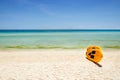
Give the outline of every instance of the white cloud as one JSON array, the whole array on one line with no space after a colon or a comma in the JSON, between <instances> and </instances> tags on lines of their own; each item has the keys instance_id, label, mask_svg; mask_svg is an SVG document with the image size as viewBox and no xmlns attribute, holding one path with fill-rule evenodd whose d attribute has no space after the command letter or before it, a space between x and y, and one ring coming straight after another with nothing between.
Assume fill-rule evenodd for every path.
<instances>
[{"instance_id":1,"label":"white cloud","mask_svg":"<svg viewBox=\"0 0 120 80\"><path fill-rule=\"evenodd\" d=\"M31 4L31 1L29 0L13 0L20 4Z\"/></svg>"},{"instance_id":2,"label":"white cloud","mask_svg":"<svg viewBox=\"0 0 120 80\"><path fill-rule=\"evenodd\" d=\"M20 4L25 5L29 5L31 7L36 8L34 9L39 10L43 13L49 15L55 15L55 11L54 11L50 8L51 6L50 5L41 3L42 4L33 2L30 0L14 0L16 1Z\"/></svg>"},{"instance_id":3,"label":"white cloud","mask_svg":"<svg viewBox=\"0 0 120 80\"><path fill-rule=\"evenodd\" d=\"M51 9L50 8L48 5L44 4L38 4L40 5L36 5L36 9L37 8L42 12L48 15L55 15L55 11L54 11Z\"/></svg>"}]
</instances>

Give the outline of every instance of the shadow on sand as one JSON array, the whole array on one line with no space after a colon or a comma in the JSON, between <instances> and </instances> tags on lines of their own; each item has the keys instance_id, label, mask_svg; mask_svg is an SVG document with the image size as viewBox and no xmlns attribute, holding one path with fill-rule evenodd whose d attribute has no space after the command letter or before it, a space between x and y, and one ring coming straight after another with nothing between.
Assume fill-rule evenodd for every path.
<instances>
[{"instance_id":1,"label":"shadow on sand","mask_svg":"<svg viewBox=\"0 0 120 80\"><path fill-rule=\"evenodd\" d=\"M86 59L87 59L95 64L99 67L102 67L102 65L96 62L94 62L90 60L86 57Z\"/></svg>"}]
</instances>

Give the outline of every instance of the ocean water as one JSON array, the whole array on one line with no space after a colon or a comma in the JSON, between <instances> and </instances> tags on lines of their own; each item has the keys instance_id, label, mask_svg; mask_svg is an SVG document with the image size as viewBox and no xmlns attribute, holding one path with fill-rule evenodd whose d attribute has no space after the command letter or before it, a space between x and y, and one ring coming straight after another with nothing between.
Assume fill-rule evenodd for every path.
<instances>
[{"instance_id":1,"label":"ocean water","mask_svg":"<svg viewBox=\"0 0 120 80\"><path fill-rule=\"evenodd\" d=\"M9 48L26 49L46 49L55 48L72 49L76 49L85 48L91 45L96 45L100 46L104 48L120 48L120 30L0 30L0 49Z\"/></svg>"}]
</instances>

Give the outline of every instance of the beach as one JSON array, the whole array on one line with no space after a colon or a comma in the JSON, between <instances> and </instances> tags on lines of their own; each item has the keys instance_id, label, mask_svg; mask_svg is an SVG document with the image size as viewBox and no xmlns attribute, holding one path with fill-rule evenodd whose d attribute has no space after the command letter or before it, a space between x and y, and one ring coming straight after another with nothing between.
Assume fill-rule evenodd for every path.
<instances>
[{"instance_id":1,"label":"beach","mask_svg":"<svg viewBox=\"0 0 120 80\"><path fill-rule=\"evenodd\" d=\"M120 50L118 49L103 49L103 58L99 63L102 67L99 66L92 62L88 60L87 60L85 55L86 49L9 49L3 50L1 48L0 53L0 80L120 80L120 58Z\"/></svg>"},{"instance_id":2,"label":"beach","mask_svg":"<svg viewBox=\"0 0 120 80\"><path fill-rule=\"evenodd\" d=\"M0 0L0 80L120 80L120 0Z\"/></svg>"}]
</instances>

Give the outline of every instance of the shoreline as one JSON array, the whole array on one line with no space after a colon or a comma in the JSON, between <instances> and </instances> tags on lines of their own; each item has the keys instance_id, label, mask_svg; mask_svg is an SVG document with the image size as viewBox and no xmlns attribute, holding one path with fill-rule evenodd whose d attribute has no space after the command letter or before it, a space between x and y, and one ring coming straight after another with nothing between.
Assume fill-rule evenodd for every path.
<instances>
[{"instance_id":1,"label":"shoreline","mask_svg":"<svg viewBox=\"0 0 120 80\"><path fill-rule=\"evenodd\" d=\"M88 47L84 48L0 48L0 51L13 50L20 50L18 51L25 50L86 50L87 48ZM120 50L119 48L105 48L101 47L103 51L104 50Z\"/></svg>"}]
</instances>

